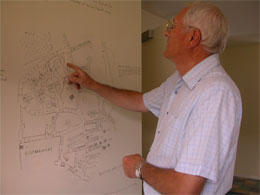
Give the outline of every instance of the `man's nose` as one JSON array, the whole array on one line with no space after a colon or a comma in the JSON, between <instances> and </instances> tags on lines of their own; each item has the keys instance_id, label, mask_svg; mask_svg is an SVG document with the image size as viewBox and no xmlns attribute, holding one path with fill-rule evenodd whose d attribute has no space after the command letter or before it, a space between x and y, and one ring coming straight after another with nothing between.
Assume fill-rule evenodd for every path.
<instances>
[{"instance_id":1,"label":"man's nose","mask_svg":"<svg viewBox=\"0 0 260 195\"><path fill-rule=\"evenodd\" d=\"M164 35L166 37L170 36L169 35L169 31L167 30L165 30Z\"/></svg>"}]
</instances>

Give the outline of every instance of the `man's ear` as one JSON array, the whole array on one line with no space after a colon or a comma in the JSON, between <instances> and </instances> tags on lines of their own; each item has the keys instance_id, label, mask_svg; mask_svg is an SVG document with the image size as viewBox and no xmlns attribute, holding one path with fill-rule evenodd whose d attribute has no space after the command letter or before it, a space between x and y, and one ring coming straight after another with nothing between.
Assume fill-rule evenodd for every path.
<instances>
[{"instance_id":1,"label":"man's ear","mask_svg":"<svg viewBox=\"0 0 260 195\"><path fill-rule=\"evenodd\" d=\"M189 36L190 40L189 39L190 43L190 48L192 48L198 46L200 42L201 38L201 33L199 29L193 29L190 33L190 38Z\"/></svg>"}]
</instances>

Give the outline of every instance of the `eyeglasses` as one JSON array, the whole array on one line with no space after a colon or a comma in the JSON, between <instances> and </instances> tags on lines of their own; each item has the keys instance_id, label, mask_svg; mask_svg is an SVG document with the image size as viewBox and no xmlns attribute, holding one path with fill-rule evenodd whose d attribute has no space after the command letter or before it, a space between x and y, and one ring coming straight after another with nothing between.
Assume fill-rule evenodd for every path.
<instances>
[{"instance_id":1,"label":"eyeglasses","mask_svg":"<svg viewBox=\"0 0 260 195\"><path fill-rule=\"evenodd\" d=\"M172 20L168 20L168 22L166 24L166 30L169 32L173 29L175 28L176 24L173 19Z\"/></svg>"},{"instance_id":2,"label":"eyeglasses","mask_svg":"<svg viewBox=\"0 0 260 195\"><path fill-rule=\"evenodd\" d=\"M178 25L188 26L190 28L198 29L189 25L180 24L176 24L173 18L172 20L171 20L169 20L166 24L166 30L169 32L172 30Z\"/></svg>"}]
</instances>

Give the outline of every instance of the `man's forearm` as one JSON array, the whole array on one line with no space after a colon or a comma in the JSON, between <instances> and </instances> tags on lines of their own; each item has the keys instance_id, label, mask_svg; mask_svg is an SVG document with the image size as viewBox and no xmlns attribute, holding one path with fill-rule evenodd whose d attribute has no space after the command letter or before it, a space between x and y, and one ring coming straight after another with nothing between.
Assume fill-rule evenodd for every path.
<instances>
[{"instance_id":1,"label":"man's forearm","mask_svg":"<svg viewBox=\"0 0 260 195\"><path fill-rule=\"evenodd\" d=\"M199 176L196 176L180 173L172 169L165 169L154 166L148 163L145 163L141 169L142 175L143 180L159 192L163 194L199 194L202 190L206 179Z\"/></svg>"},{"instance_id":2,"label":"man's forearm","mask_svg":"<svg viewBox=\"0 0 260 195\"><path fill-rule=\"evenodd\" d=\"M147 112L148 110L145 106L143 100L143 94L140 92L139 92L128 90L114 88L100 83L95 83L95 87L92 90L102 96L116 105L126 109L129 110L143 112Z\"/></svg>"},{"instance_id":3,"label":"man's forearm","mask_svg":"<svg viewBox=\"0 0 260 195\"><path fill-rule=\"evenodd\" d=\"M67 66L75 70L75 72L69 75L68 78L69 84L74 84L75 86L78 90L82 87L84 87L97 93L113 103L121 107L129 110L143 112L147 112L148 110L145 106L143 100L143 95L142 93L128 90L118 89L102 84L97 82L88 75L87 72L83 71L82 69L75 65L67 62Z\"/></svg>"}]
</instances>

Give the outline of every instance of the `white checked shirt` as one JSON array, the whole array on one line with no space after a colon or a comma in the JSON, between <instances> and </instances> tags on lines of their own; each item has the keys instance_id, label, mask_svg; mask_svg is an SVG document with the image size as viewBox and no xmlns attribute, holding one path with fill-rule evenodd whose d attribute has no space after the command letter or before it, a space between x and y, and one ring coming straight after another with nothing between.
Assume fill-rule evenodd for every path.
<instances>
[{"instance_id":1,"label":"white checked shirt","mask_svg":"<svg viewBox=\"0 0 260 195\"><path fill-rule=\"evenodd\" d=\"M205 59L194 67L182 77L177 71L170 77L158 88L144 94L143 98L146 107L158 117L159 119L154 140L147 158L149 163L158 167L174 169L175 171L193 175L198 175L207 179L203 189L202 194L225 194L231 189L232 185L236 155L242 112L242 106L240 93L236 85L228 75L220 64L218 54L214 54ZM144 190L145 194L160 194L150 186L144 182Z\"/></svg>"}]
</instances>

